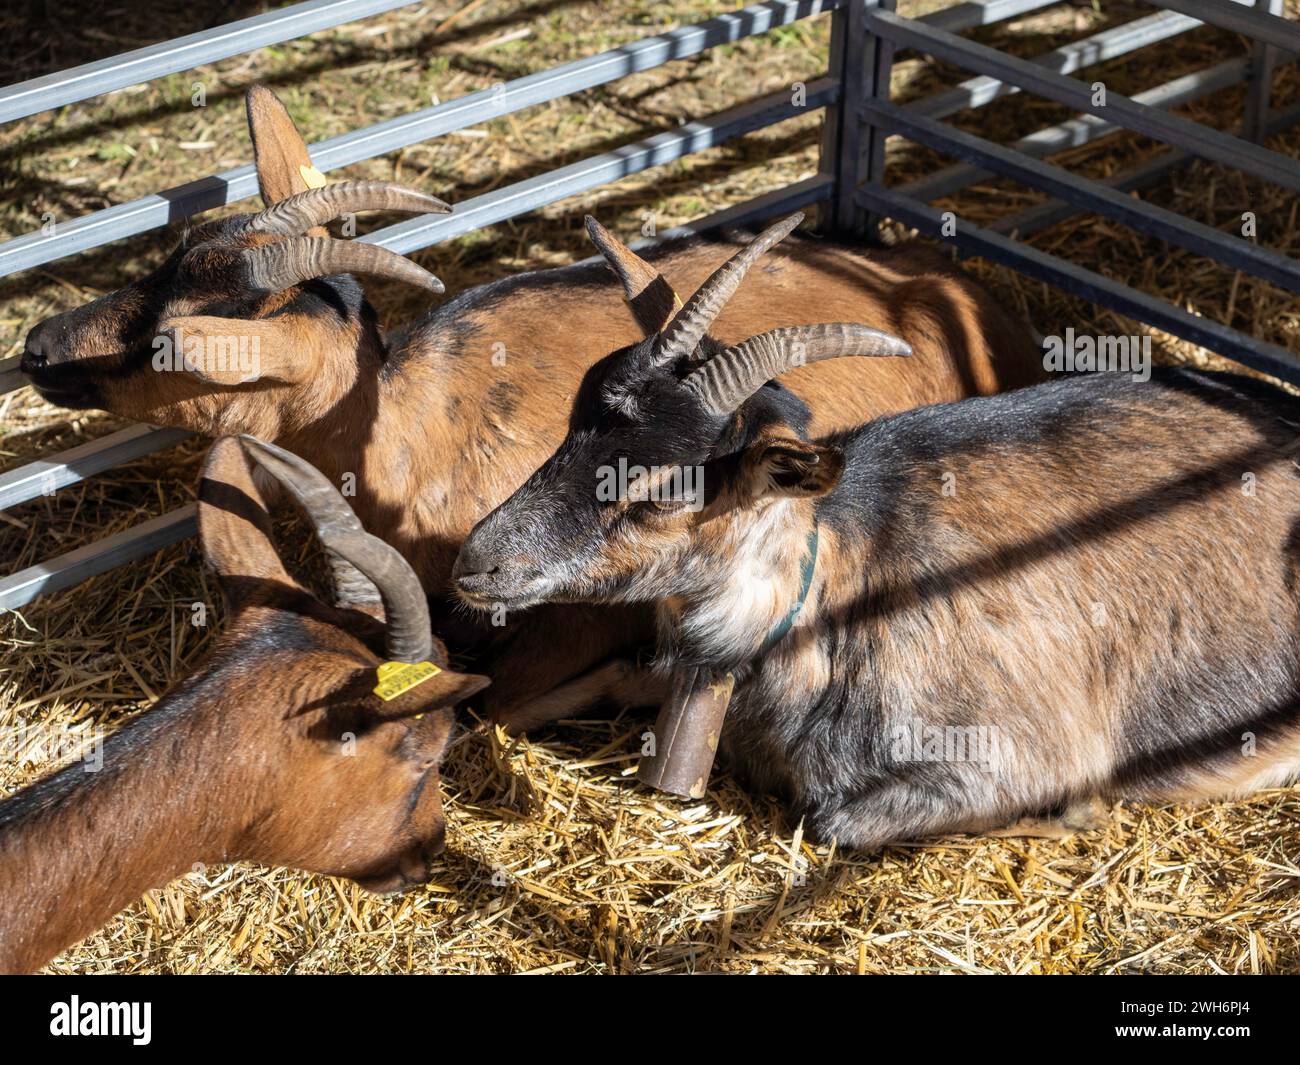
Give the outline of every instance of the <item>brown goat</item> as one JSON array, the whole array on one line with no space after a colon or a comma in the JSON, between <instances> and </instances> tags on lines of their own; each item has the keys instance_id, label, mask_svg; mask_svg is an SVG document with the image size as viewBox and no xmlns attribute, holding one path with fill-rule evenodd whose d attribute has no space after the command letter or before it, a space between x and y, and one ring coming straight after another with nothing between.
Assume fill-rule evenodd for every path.
<instances>
[{"instance_id":1,"label":"brown goat","mask_svg":"<svg viewBox=\"0 0 1300 1065\"><path fill-rule=\"evenodd\" d=\"M899 342L863 325L804 326L723 345L705 331L757 255L793 228L790 220L771 229L708 282L659 335L603 359L582 383L566 441L518 492L470 533L457 564L458 587L469 604L654 603L662 668L692 667L736 682L719 749L758 791L781 794L815 837L860 849L947 832L987 830L1034 814L1077 811L1095 797L1197 802L1284 784L1300 776L1300 442L1300 401L1257 380L1177 369L1073 376L1008 394L916 409L834 435L810 439L804 404L770 381L801 360L903 354ZM700 470L692 496L601 498L600 471L624 460L653 471Z\"/></svg>"},{"instance_id":2,"label":"brown goat","mask_svg":"<svg viewBox=\"0 0 1300 1065\"><path fill-rule=\"evenodd\" d=\"M267 274L267 257L289 244L320 257L321 240L309 248L297 235L339 213L380 206L431 211L438 201L387 185L348 183L308 191L311 157L281 103L258 86L249 92L248 112L260 185L271 211L208 222L190 229L179 249L155 273L85 306L48 319L30 330L21 365L45 398L73 407L102 407L120 415L209 434L252 433L310 458L336 485L355 477L354 508L370 530L398 548L411 562L436 604L449 606L449 576L458 548L475 521L510 494L563 439L566 412L581 376L596 359L657 329L667 281L691 291L740 245L733 238L669 243L640 259L596 226L600 247L624 283L625 294L598 262L524 274L465 292L403 332L387 337L336 248L325 277L298 268L294 284L271 291L246 284ZM915 354L906 367L848 362L796 370L789 383L815 410L814 432L830 431L913 406L1017 387L1041 379L1041 355L1028 334L984 288L923 245L868 252L829 241L791 240L729 305L716 324L717 336L731 340L817 318L869 321L910 341ZM643 612L604 611L594 627L582 612L539 611L502 632L481 628L454 636L470 620L458 612L440 620L439 629L459 642L495 635L493 699L505 706L547 689L651 630ZM175 340L178 331L198 340L259 341L260 377L245 382L239 372L156 372L155 337ZM431 276L396 257L383 254L352 268L437 287ZM559 629L573 636L558 652L551 636Z\"/></svg>"},{"instance_id":3,"label":"brown goat","mask_svg":"<svg viewBox=\"0 0 1300 1065\"><path fill-rule=\"evenodd\" d=\"M251 454L301 500L325 545L374 578L383 602L342 609L320 602L289 576L278 557L266 508L243 446L232 438L215 443L202 470L199 516L203 547L233 614L205 664L156 705L105 741L102 765L93 774L74 764L0 803L0 973L35 970L145 892L205 863L248 860L350 877L373 891L391 891L428 880L430 859L441 851L444 829L437 769L453 725L451 707L481 689L488 680L447 670L445 651L428 632L428 614L409 568L391 550L360 532L341 497L297 457L250 441ZM431 658L442 670L386 702L374 693L381 661Z\"/></svg>"}]
</instances>

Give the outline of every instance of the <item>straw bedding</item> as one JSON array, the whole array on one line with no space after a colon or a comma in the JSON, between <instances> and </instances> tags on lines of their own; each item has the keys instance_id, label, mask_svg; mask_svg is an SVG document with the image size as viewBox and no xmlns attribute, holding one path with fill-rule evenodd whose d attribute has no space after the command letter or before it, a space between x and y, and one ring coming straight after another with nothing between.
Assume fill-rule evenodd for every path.
<instances>
[{"instance_id":1,"label":"straw bedding","mask_svg":"<svg viewBox=\"0 0 1300 1065\"><path fill-rule=\"evenodd\" d=\"M460 736L446 763L448 853L427 889L380 899L344 881L246 865L203 869L148 896L50 965L54 972L1136 972L1300 972L1300 788L1200 808L1116 806L1106 830L1062 840L944 838L859 856L808 845L771 800L745 794L720 772L705 800L693 803L653 795L632 780L642 720L572 722L518 741L481 729ZM241 90L258 79L280 92L311 141L729 9L730 4L694 3L688 20L669 3L476 2L426 3L0 129L0 228L6 237L131 198L245 161ZM76 746L142 712L201 656L214 628L192 627L190 605L218 598L190 542L1 618L0 790L11 791L74 756ZM821 18L349 169L349 175L405 180L454 202L735 102L816 76L824 67L828 20ZM416 256L458 289L524 269L586 257L580 218L588 210L629 236L649 217L665 228L815 172L818 117L808 116ZM1039 234L1033 244L1295 351L1300 345L1292 296L1097 218L1080 217ZM0 552L7 572L91 541L191 499L202 443L193 441L0 515ZM176 235L153 233L28 273L9 285L0 312L0 356L16 354L35 320L98 295L149 268ZM197 29L188 4L109 10L90 37L32 32L16 11L0 15L10 82ZM1255 211L1261 244L1300 253L1295 200L1282 191L1211 165L1194 164L1147 193L1150 199L1225 230ZM0 398L4 469L119 427L106 414L62 412L25 390ZM1127 94L1247 51L1243 39L1208 27L1100 68L1097 78ZM1044 332L1140 333L1141 326L977 260L973 268ZM976 35L1024 56L1151 11L1144 4L1066 5ZM1067 116L1052 103L1015 96L956 119L963 127L1003 143ZM1055 158L1077 172L1105 177L1160 150L1146 139L1122 134ZM987 222L1034 203L1034 195L991 179L945 204L973 221ZM894 70L895 96L911 99L962 77L944 64L905 58ZM1230 129L1245 100L1238 88L1184 109L1193 118ZM893 184L943 164L934 153L896 142L889 153ZM375 299L390 323L419 312L418 299L393 287ZM1200 349L1155 333L1157 359L1213 364ZM1286 66L1277 74L1276 104L1300 100L1300 74ZM1271 139L1274 150L1300 156L1300 129ZM310 544L295 537L295 565L310 567ZM207 107L189 106L195 80L206 85ZM904 14L943 5L902 2Z\"/></svg>"}]
</instances>

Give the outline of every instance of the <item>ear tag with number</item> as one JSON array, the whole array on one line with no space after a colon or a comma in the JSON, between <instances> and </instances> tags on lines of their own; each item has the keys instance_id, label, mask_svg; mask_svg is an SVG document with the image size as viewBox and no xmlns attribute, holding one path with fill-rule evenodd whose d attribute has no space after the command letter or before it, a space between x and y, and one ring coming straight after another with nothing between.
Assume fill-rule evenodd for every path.
<instances>
[{"instance_id":1,"label":"ear tag with number","mask_svg":"<svg viewBox=\"0 0 1300 1065\"><path fill-rule=\"evenodd\" d=\"M378 684L373 690L382 700L389 701L442 672L441 668L428 661L411 664L392 661L381 664L377 669Z\"/></svg>"},{"instance_id":2,"label":"ear tag with number","mask_svg":"<svg viewBox=\"0 0 1300 1065\"><path fill-rule=\"evenodd\" d=\"M299 165L300 175L305 183L312 189L323 187L329 183L323 173L312 164Z\"/></svg>"}]
</instances>

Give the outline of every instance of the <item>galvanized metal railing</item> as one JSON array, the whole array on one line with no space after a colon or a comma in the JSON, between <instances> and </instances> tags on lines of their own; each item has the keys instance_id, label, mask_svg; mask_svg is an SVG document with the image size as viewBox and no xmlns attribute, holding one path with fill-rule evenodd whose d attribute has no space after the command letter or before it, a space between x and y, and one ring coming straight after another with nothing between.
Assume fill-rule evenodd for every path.
<instances>
[{"instance_id":1,"label":"galvanized metal railing","mask_svg":"<svg viewBox=\"0 0 1300 1065\"><path fill-rule=\"evenodd\" d=\"M1036 143L1000 146L947 125L914 108L902 108L888 101L887 78L878 74L856 101L862 140L897 134L957 159L967 166L893 190L885 185L882 160L869 155L841 177L841 224L862 230L870 225L870 215L890 216L929 235L953 242L964 252L981 255L1294 384L1300 384L1300 359L1286 350L1204 318L1011 238L1023 221L1033 227L1063 216L1060 206L1040 207L991 229L948 217L925 201L947 195L968 178L991 172L1047 193L1075 209L1102 215L1291 291L1300 291L1300 262L1246 240L1124 194L1191 157L1210 160L1289 189L1300 191L1300 163L1244 138L1210 128L1163 110L1171 98L1191 98L1206 81L1222 82L1229 72L1219 67L1160 97L1131 98L1109 91L1096 103L1091 87L1041 62L1015 58L925 22L896 15L892 0L853 0L851 6L867 33L859 65L887 70L894 49L910 47L1001 83L1010 91L1028 91L1066 105L1081 114L1078 134L1089 140L1105 127L1130 129L1178 149L1170 158L1105 183L1039 161L1045 138L1036 134ZM1259 43L1245 74L1253 80L1242 128L1259 137L1296 120L1294 111L1269 115L1267 79L1279 54L1300 55L1300 27L1278 16L1275 0L1152 0L1157 6L1245 34ZM846 28L847 39L857 47L859 36ZM1147 33L1161 24L1149 20Z\"/></svg>"},{"instance_id":2,"label":"galvanized metal railing","mask_svg":"<svg viewBox=\"0 0 1300 1065\"><path fill-rule=\"evenodd\" d=\"M67 70L0 88L0 123L8 122L268 46L409 5L413 0L312 0Z\"/></svg>"},{"instance_id":3,"label":"galvanized metal railing","mask_svg":"<svg viewBox=\"0 0 1300 1065\"><path fill-rule=\"evenodd\" d=\"M1274 64L1300 51L1298 28L1276 16L1278 0L1152 0L1162 11L1022 61L959 37L965 31L1049 7L1059 0L968 0L915 20L898 17L891 0L771 0L313 144L312 161L326 172L830 11L833 23L828 75L807 84L804 106L796 106L789 92L773 94L457 204L454 215L416 217L360 238L407 254L821 107L827 109L819 174L690 225L687 232L743 222L818 202L827 203L835 226L865 235L883 214L938 235L942 215L928 204L995 173L1022 181L1059 198L1008 221L1025 233L1080 210L1096 211L1295 291L1300 289L1300 267L1288 258L1124 195L1156 180L1193 156L1216 159L1292 188L1300 188L1296 163L1253 144L1172 116L1169 109L1243 81L1251 86L1243 128L1254 141L1291 123L1300 115L1268 111L1268 86ZM391 0L315 0L0 91L0 121L10 120L402 5ZM1015 241L1001 230L962 223L953 239L962 251L981 254L1279 376L1300 380L1300 362L1283 351ZM0 277L35 267L256 195L255 169L246 165L60 224L53 234L34 233L0 244ZM1252 55L1158 85L1112 107L1094 109L1073 73L1195 28L1205 22L1246 34L1259 42ZM0 579L0 609L12 609L194 534L193 507L185 507ZM135 426L0 475L0 509L16 505L178 442L184 432ZM956 130L940 120L1022 90L1068 103L1080 117L1036 132L1006 148ZM1156 136L1179 149L1104 183L1086 181L1040 159L1126 128ZM977 76L932 97L902 107L889 101L889 68L898 47L913 47L966 67ZM884 184L884 141L899 134L954 156L959 164L892 190ZM21 385L16 358L0 362L0 394Z\"/></svg>"}]
</instances>

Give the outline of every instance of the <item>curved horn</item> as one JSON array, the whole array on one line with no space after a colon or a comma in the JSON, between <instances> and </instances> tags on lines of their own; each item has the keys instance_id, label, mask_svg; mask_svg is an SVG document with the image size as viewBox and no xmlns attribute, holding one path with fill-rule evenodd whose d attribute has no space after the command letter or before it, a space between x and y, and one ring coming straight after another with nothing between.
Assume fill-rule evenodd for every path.
<instances>
[{"instance_id":1,"label":"curved horn","mask_svg":"<svg viewBox=\"0 0 1300 1065\"><path fill-rule=\"evenodd\" d=\"M385 609L387 630L386 647L390 659L410 663L428 660L434 650L427 601L415 572L398 551L382 540L366 532L345 499L320 471L295 454L246 434L238 438L248 454L291 493L309 519L318 539L336 556L351 564L375 585Z\"/></svg>"},{"instance_id":2,"label":"curved horn","mask_svg":"<svg viewBox=\"0 0 1300 1065\"><path fill-rule=\"evenodd\" d=\"M361 181L344 181L294 194L254 215L246 224L247 230L286 236L301 235L344 214L372 210L388 210L415 213L450 213L452 208L441 200L425 193L387 182Z\"/></svg>"},{"instance_id":3,"label":"curved horn","mask_svg":"<svg viewBox=\"0 0 1300 1065\"><path fill-rule=\"evenodd\" d=\"M842 356L909 356L913 351L908 343L887 333L867 326L851 324L832 324L791 327L769 331L724 350L687 376L682 384L694 393L705 408L718 415L728 415L737 409L766 382L800 365Z\"/></svg>"},{"instance_id":4,"label":"curved horn","mask_svg":"<svg viewBox=\"0 0 1300 1065\"><path fill-rule=\"evenodd\" d=\"M758 258L797 227L804 218L803 212L797 212L765 230L750 243L715 271L696 292L662 332L656 348L655 363L662 365L690 355L695 349L714 320L734 293L748 270Z\"/></svg>"},{"instance_id":5,"label":"curved horn","mask_svg":"<svg viewBox=\"0 0 1300 1065\"><path fill-rule=\"evenodd\" d=\"M444 292L443 282L409 259L376 245L356 241L303 236L258 246L239 253L247 270L246 284L260 291L278 292L301 282L328 275L348 273L392 278L438 293Z\"/></svg>"}]
</instances>

